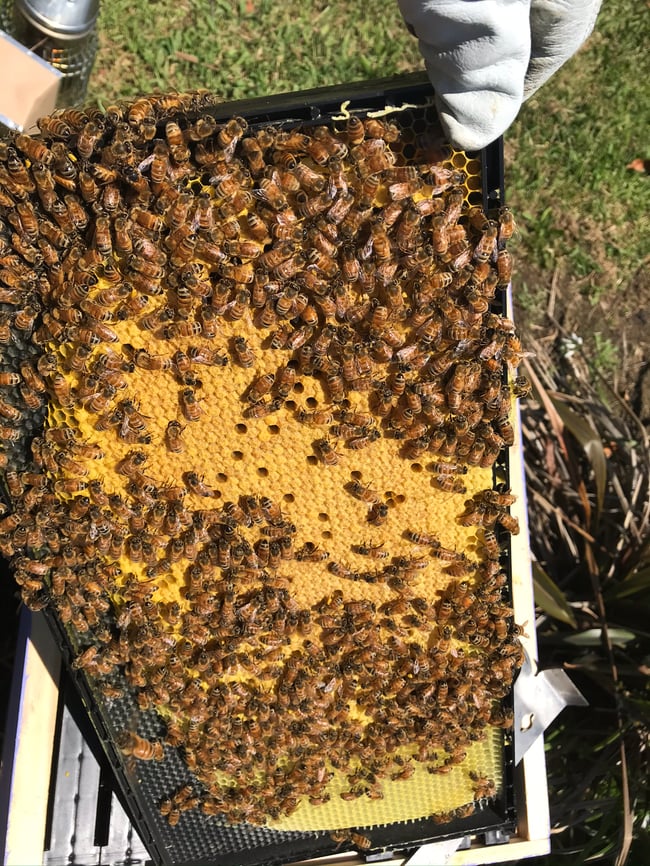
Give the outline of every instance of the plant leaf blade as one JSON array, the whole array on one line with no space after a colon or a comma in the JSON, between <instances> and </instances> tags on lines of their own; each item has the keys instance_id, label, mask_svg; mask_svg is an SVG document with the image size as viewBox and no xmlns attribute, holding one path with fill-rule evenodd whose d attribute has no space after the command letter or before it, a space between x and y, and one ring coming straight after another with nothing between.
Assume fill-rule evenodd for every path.
<instances>
[{"instance_id":1,"label":"plant leaf blade","mask_svg":"<svg viewBox=\"0 0 650 866\"><path fill-rule=\"evenodd\" d=\"M545 571L537 562L532 562L535 601L542 610L549 615L576 628L577 624L572 610L565 595Z\"/></svg>"},{"instance_id":2,"label":"plant leaf blade","mask_svg":"<svg viewBox=\"0 0 650 866\"><path fill-rule=\"evenodd\" d=\"M619 600L639 593L650 593L650 565L632 572L631 574L607 591L607 598Z\"/></svg>"},{"instance_id":3,"label":"plant leaf blade","mask_svg":"<svg viewBox=\"0 0 650 866\"><path fill-rule=\"evenodd\" d=\"M565 426L582 447L593 469L596 485L597 507L597 515L601 514L603 505L607 480L607 463L601 439L597 433L585 419L560 400L553 399L555 408Z\"/></svg>"}]
</instances>

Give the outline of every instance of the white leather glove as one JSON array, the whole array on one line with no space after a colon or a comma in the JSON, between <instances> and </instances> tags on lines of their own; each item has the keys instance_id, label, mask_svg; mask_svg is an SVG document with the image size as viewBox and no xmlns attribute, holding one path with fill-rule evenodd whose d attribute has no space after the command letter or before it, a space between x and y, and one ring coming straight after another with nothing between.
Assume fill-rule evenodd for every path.
<instances>
[{"instance_id":1,"label":"white leather glove","mask_svg":"<svg viewBox=\"0 0 650 866\"><path fill-rule=\"evenodd\" d=\"M577 51L593 29L601 0L398 0L405 22L419 39L419 44L436 96L437 109L446 135L452 144L465 150L480 150L502 134L514 120L524 99L528 98L567 60Z\"/></svg>"}]
</instances>

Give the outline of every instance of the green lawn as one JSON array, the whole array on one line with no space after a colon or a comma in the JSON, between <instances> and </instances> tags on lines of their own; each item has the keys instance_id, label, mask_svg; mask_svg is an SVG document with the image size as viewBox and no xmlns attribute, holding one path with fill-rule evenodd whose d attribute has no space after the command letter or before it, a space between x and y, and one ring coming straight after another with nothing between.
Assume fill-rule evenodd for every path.
<instances>
[{"instance_id":1,"label":"green lawn","mask_svg":"<svg viewBox=\"0 0 650 866\"><path fill-rule=\"evenodd\" d=\"M383 0L348 0L336 3L257 0L200 0L193 2L126 3L120 0L102 5L102 45L90 96L103 102L157 88L163 90L208 87L227 100L309 88L383 76L417 68L419 63L416 41L405 30L396 3Z\"/></svg>"},{"instance_id":2,"label":"green lawn","mask_svg":"<svg viewBox=\"0 0 650 866\"><path fill-rule=\"evenodd\" d=\"M595 300L603 293L614 291L628 280L650 249L650 188L647 177L625 168L634 157L648 157L648 126L650 118L649 62L650 20L647 5L620 0L604 4L596 30L587 44L524 108L507 136L509 157L507 179L513 204L519 212L525 246L544 269L551 269L558 257L576 278L590 277L584 284Z\"/></svg>"}]
</instances>

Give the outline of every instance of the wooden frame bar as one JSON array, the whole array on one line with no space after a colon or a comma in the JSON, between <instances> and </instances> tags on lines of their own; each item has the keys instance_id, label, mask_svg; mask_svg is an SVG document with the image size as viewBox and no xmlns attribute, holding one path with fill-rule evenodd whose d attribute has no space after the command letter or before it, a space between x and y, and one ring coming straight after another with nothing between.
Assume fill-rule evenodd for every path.
<instances>
[{"instance_id":1,"label":"wooden frame bar","mask_svg":"<svg viewBox=\"0 0 650 866\"><path fill-rule=\"evenodd\" d=\"M50 784L50 779L59 694L60 655L44 617L40 614L23 609L21 619L4 748L0 801L0 834L3 851L2 862L8 866L23 866L42 863Z\"/></svg>"}]
</instances>

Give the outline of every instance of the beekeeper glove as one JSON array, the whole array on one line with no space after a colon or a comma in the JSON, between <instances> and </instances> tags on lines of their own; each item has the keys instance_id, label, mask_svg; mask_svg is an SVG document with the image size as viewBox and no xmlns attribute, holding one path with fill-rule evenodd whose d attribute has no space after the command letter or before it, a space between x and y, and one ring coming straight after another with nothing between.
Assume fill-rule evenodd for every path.
<instances>
[{"instance_id":1,"label":"beekeeper glove","mask_svg":"<svg viewBox=\"0 0 650 866\"><path fill-rule=\"evenodd\" d=\"M476 150L484 147L504 132L517 116L523 101L533 94L559 67L575 53L592 31L600 5L600 0L397 0L408 28L417 36L428 74L435 91L437 108L445 133L452 144L465 150Z\"/></svg>"}]
</instances>

